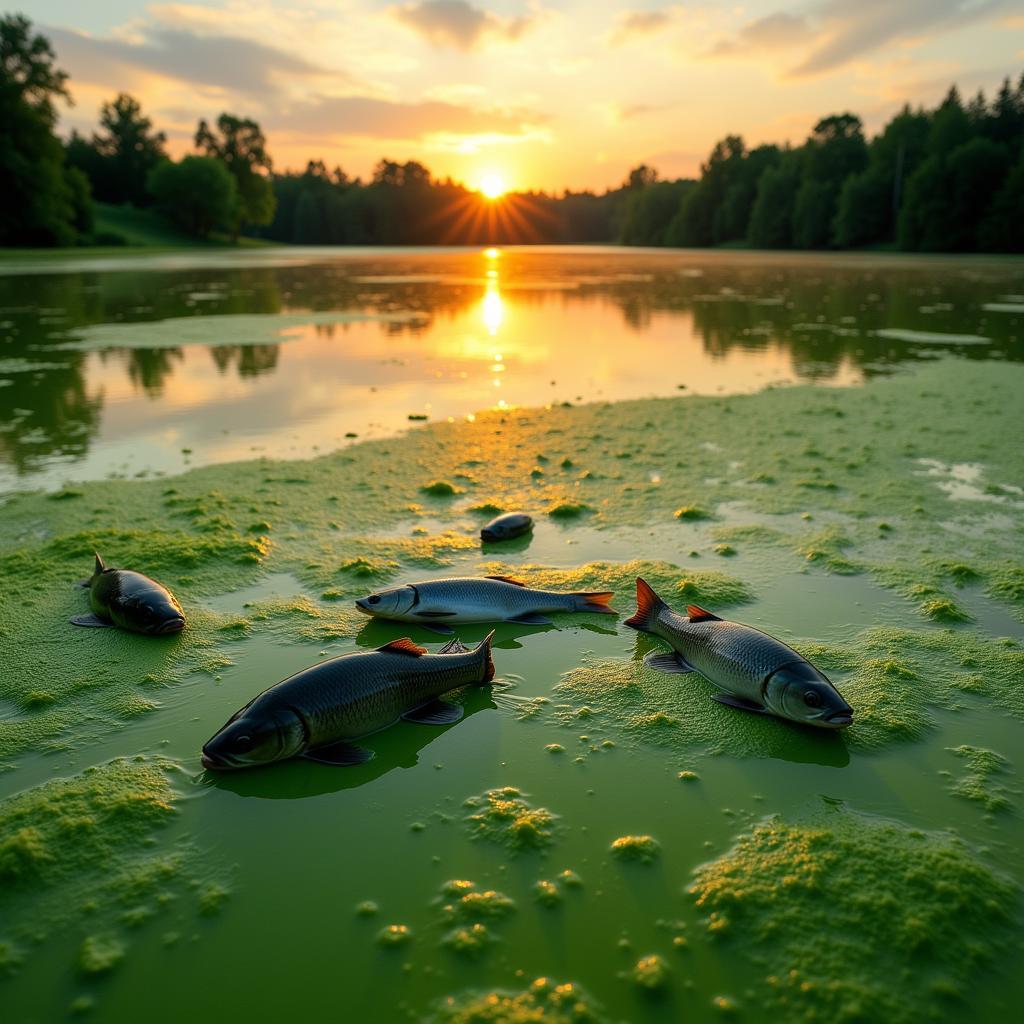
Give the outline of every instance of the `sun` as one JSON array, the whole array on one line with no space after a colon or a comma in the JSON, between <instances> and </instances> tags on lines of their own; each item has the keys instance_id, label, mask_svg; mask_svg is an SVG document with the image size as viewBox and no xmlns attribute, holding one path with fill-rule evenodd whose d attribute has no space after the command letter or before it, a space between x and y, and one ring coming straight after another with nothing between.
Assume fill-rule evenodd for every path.
<instances>
[{"instance_id":1,"label":"sun","mask_svg":"<svg viewBox=\"0 0 1024 1024\"><path fill-rule=\"evenodd\" d=\"M481 176L479 190L483 196L489 200L494 200L500 198L507 190L507 186L503 178L497 173L489 172Z\"/></svg>"}]
</instances>

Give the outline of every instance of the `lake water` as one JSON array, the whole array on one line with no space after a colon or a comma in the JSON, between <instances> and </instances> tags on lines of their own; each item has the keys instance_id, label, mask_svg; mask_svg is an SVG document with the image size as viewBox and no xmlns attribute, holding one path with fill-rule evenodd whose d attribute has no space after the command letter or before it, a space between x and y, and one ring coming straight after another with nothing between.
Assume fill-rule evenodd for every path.
<instances>
[{"instance_id":1,"label":"lake water","mask_svg":"<svg viewBox=\"0 0 1024 1024\"><path fill-rule=\"evenodd\" d=\"M0 489L57 486L67 480L173 473L192 466L254 457L306 457L364 438L392 435L419 421L469 417L482 410L686 394L734 394L803 381L848 386L909 363L953 353L969 359L1020 359L1020 314L987 308L1021 306L1017 273L1004 263L659 252L606 249L403 251L298 250L213 254L190 263L180 255L7 261L0 269Z\"/></svg>"},{"instance_id":2,"label":"lake water","mask_svg":"<svg viewBox=\"0 0 1024 1024\"><path fill-rule=\"evenodd\" d=\"M110 910L96 876L74 872L34 888L0 860L12 883L0 937L18 951L0 982L4 1022L48 1022L76 1014L113 1024L235 1017L261 1023L308 1015L378 1022L426 1019L483 992L522 990L540 976L575 985L612 1021L929 1020L1001 1022L1022 1002L1020 898L1006 898L995 946L967 970L924 942L903 962L878 922L894 911L870 898L886 881L882 853L850 844L822 851L821 905L835 899L845 935L811 918L800 964L860 990L868 1003L829 1017L806 988L784 1009L774 1000L772 914L748 918L765 932L717 939L690 893L695 871L773 815L798 823L842 805L865 822L895 822L902 837L957 835L978 870L1020 880L1024 867L1019 770L1024 724L1008 693L969 679L1024 641L1020 599L995 585L1000 567L1021 562L1021 406L985 403L986 390L1024 385L1024 264L1020 261L594 249L387 251L274 250L7 260L0 264L0 480L13 526L0 525L1 571L21 573L19 553L76 544L75 500L84 504L82 529L103 530L103 509L118 520L109 542L170 528L158 509L191 492L187 469L260 457L295 460L295 475L333 472L334 462L302 461L341 449L360 467L362 441L398 437L373 457L401 464L402 432L440 429L437 460L461 424L492 423L500 441L464 463L463 477L417 463L415 484L447 473L467 493L382 506L376 528L355 525L359 489L343 489L323 538L271 511L273 550L243 585L210 583L201 565L169 581L197 617L196 632L222 660L205 672L182 672L154 691L138 669L138 692L156 698L151 712L107 721L97 680L80 679L75 643L94 660L109 634L63 626L78 595L47 582L21 636L0 630L0 657L15 667L32 660L32 694L74 677L80 720L4 759L2 799L120 757L163 756L176 764L174 822L152 834L152 850L191 865L186 885L140 890L135 902ZM510 572L645 559L725 574L751 591L743 606L722 612L798 644L832 645L837 683L884 668L893 691L925 689L920 730L899 700L871 695L875 723L895 722L877 746L756 719L723 745L674 737L672 689L652 732L617 715L613 686L586 699L553 688L582 663L631 667L652 645L622 624L632 606L627 586L614 601L621 614L544 629L502 626L495 655L502 687L465 694L466 718L443 730L404 722L368 741L377 758L355 770L297 762L224 777L201 771L200 745L251 696L307 664L394 640L406 628L351 619L315 635L252 612L263 601L304 599L325 616L386 581L471 573L499 558ZM506 549L453 544L435 564L403 543L474 537L482 520L472 501L520 494L563 471L601 466L572 484L594 508L589 518L538 517L533 537ZM625 399L694 397L719 425L726 396L761 405L780 454L772 466L750 464L756 441L713 431L651 440L662 406L639 405L622 420L576 407ZM558 816L550 846L520 851L469 837L470 798L506 785ZM195 487L231 502L299 509L274 471L231 468ZM506 894L516 906L505 916L460 917L441 887L454 878ZM938 923L952 895L917 877L896 903L952 944L957 930ZM362 552L389 565L364 581L338 576L346 601L314 581L321 561ZM995 802L951 791L966 769L952 750L969 744L1004 758L980 785ZM1 692L0 739L47 712L14 681ZM910 403L933 391L949 404L918 430L891 405L894 381ZM805 504L785 512L790 441L829 469L792 484ZM656 493L676 475L708 497L691 523ZM479 1009L453 1021L592 1020L564 1000L561 1015ZM609 844L627 835L653 835L660 848L651 863L619 861ZM148 503L135 523L127 489L105 507L104 479L137 479ZM922 615L925 582L965 611L960 622ZM97 934L123 953L98 969L83 967L82 943ZM474 956L453 946L452 930L482 923L490 939ZM729 730L741 714L707 700L687 710ZM136 673L131 637L119 638L110 672ZM929 565L961 560L978 569L940 584ZM829 386L815 419L804 415L801 385ZM376 937L388 925L406 925L412 939L389 948ZM70 501L10 496L11 491L61 488ZM964 933L981 946L989 935L964 909ZM664 677L671 687L712 690L693 675ZM847 886L855 887L863 919L851 924ZM774 895L784 939L787 880ZM252 616L242 634L213 616ZM513 481L516 444L534 446ZM539 881L553 880L558 902L546 906ZM644 486L648 522L629 504ZM885 987L898 1013L870 1002ZM972 448L971 414L988 425ZM975 415L957 408L960 378ZM475 644L487 630L474 625L460 634ZM914 682L890 667L907 657ZM900 486L925 496L911 508ZM173 530L205 529L178 517ZM227 895L199 901L212 884Z\"/></svg>"}]
</instances>

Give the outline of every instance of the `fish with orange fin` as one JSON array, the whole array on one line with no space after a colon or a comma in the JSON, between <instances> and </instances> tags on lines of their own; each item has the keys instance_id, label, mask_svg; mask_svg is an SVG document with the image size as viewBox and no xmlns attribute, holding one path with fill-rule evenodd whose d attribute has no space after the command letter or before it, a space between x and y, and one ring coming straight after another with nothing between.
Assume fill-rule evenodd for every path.
<instances>
[{"instance_id":1,"label":"fish with orange fin","mask_svg":"<svg viewBox=\"0 0 1024 1024\"><path fill-rule=\"evenodd\" d=\"M216 770L242 769L298 757L333 765L363 764L375 755L352 741L395 724L400 718L426 725L447 725L461 720L463 707L441 699L441 695L464 685L482 685L494 679L495 670L491 655L493 631L472 651L455 638L434 655L405 637L373 651L343 655L305 669L267 689L241 708L203 747L202 762L205 768Z\"/></svg>"},{"instance_id":2,"label":"fish with orange fin","mask_svg":"<svg viewBox=\"0 0 1024 1024\"><path fill-rule=\"evenodd\" d=\"M618 614L608 605L613 595L612 591L563 593L531 588L521 581L504 576L494 576L439 579L395 587L374 593L355 602L358 609L367 615L419 625L434 632L451 633L452 623L503 622L531 625L552 625L547 614L563 612L591 612L603 614Z\"/></svg>"},{"instance_id":3,"label":"fish with orange fin","mask_svg":"<svg viewBox=\"0 0 1024 1024\"><path fill-rule=\"evenodd\" d=\"M721 690L711 698L725 705L819 727L838 729L851 725L854 711L824 674L784 642L748 625L724 620L699 606L687 605L687 617L672 611L643 579L637 578L637 612L624 623L666 641L672 652L648 654L644 664L663 672L683 674L698 671Z\"/></svg>"}]
</instances>

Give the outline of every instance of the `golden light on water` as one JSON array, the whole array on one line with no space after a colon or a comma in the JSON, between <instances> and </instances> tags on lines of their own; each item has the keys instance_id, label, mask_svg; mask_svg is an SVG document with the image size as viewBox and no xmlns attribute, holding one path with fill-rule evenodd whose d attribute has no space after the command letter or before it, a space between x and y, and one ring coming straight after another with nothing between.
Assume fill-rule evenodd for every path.
<instances>
[{"instance_id":1,"label":"golden light on water","mask_svg":"<svg viewBox=\"0 0 1024 1024\"><path fill-rule=\"evenodd\" d=\"M485 248L483 255L489 260L494 260L500 257L500 250L494 247Z\"/></svg>"},{"instance_id":2,"label":"golden light on water","mask_svg":"<svg viewBox=\"0 0 1024 1024\"><path fill-rule=\"evenodd\" d=\"M489 281L482 301L481 314L483 322L488 332L492 336L496 335L504 317L504 305L498 287L497 281Z\"/></svg>"}]
</instances>

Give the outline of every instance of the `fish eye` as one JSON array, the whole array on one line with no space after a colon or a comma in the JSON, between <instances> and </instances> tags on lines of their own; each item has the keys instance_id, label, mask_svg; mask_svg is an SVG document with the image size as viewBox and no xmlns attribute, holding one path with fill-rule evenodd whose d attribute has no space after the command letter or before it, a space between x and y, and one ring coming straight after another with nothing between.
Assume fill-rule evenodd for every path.
<instances>
[{"instance_id":1,"label":"fish eye","mask_svg":"<svg viewBox=\"0 0 1024 1024\"><path fill-rule=\"evenodd\" d=\"M813 708L821 707L822 701L820 694L813 690L809 690L804 693L804 701L807 706Z\"/></svg>"},{"instance_id":2,"label":"fish eye","mask_svg":"<svg viewBox=\"0 0 1024 1024\"><path fill-rule=\"evenodd\" d=\"M368 598L368 604L376 604L380 603L381 599L380 595L373 595Z\"/></svg>"},{"instance_id":3,"label":"fish eye","mask_svg":"<svg viewBox=\"0 0 1024 1024\"><path fill-rule=\"evenodd\" d=\"M253 743L252 737L246 734L234 738L233 743L233 747L240 752L244 752L248 750L252 747Z\"/></svg>"}]
</instances>

